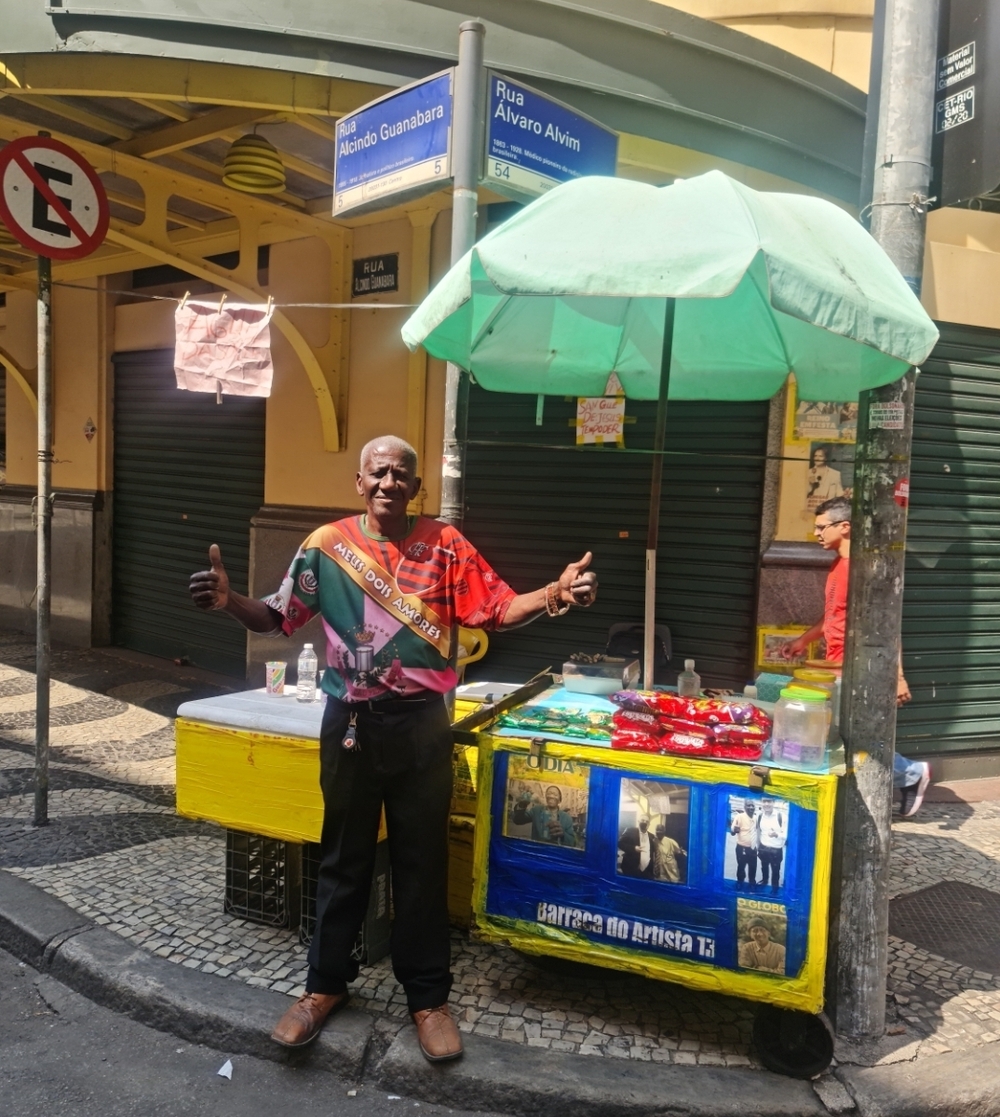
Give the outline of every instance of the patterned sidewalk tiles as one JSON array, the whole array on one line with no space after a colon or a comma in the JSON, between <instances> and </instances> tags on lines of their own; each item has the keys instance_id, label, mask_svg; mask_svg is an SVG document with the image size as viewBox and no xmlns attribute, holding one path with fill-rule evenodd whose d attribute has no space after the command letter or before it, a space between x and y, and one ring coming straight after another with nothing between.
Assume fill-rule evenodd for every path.
<instances>
[{"instance_id":1,"label":"patterned sidewalk tiles","mask_svg":"<svg viewBox=\"0 0 1000 1117\"><path fill-rule=\"evenodd\" d=\"M49 828L32 828L31 694L35 680L25 668L33 647L0 637L0 866L33 882L125 939L177 964L295 996L303 989L306 953L294 931L266 928L224 913L225 838L219 827L178 818L173 812L172 719L177 703L209 692L203 685L96 653L62 652L53 693L53 748ZM755 1006L737 998L701 993L620 973L530 959L504 947L474 942L459 932L453 933L454 1005L462 1030L535 1047L607 1057L719 1066L757 1066L749 1041ZM891 1025L909 1040L908 1057L963 1050L1000 1041L1000 976L975 970L891 937L888 1011ZM908 894L949 879L1000 892L1000 803L926 805L916 819L893 824L892 895ZM392 1022L406 1020L405 1000L386 959L363 969L353 988L356 1003Z\"/></svg>"}]
</instances>

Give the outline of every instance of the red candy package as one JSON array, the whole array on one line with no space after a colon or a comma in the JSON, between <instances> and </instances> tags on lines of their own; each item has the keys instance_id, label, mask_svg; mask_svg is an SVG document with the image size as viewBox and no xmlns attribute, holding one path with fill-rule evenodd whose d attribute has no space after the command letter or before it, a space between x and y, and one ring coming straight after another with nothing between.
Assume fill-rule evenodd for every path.
<instances>
[{"instance_id":1,"label":"red candy package","mask_svg":"<svg viewBox=\"0 0 1000 1117\"><path fill-rule=\"evenodd\" d=\"M716 740L734 744L744 744L763 743L768 739L769 731L756 725L746 725L720 726L716 727Z\"/></svg>"},{"instance_id":2,"label":"red candy package","mask_svg":"<svg viewBox=\"0 0 1000 1117\"><path fill-rule=\"evenodd\" d=\"M658 753L662 751L660 737L635 729L625 729L615 728L612 733L611 742L611 748L618 749Z\"/></svg>"},{"instance_id":3,"label":"red candy package","mask_svg":"<svg viewBox=\"0 0 1000 1117\"><path fill-rule=\"evenodd\" d=\"M659 739L664 750L671 753L683 755L711 755L713 744L712 734L703 732L696 732L689 729L671 729Z\"/></svg>"},{"instance_id":4,"label":"red candy package","mask_svg":"<svg viewBox=\"0 0 1000 1117\"><path fill-rule=\"evenodd\" d=\"M613 724L616 729L638 731L658 736L662 735L663 727L659 718L652 714L628 710L617 710L613 716Z\"/></svg>"},{"instance_id":5,"label":"red candy package","mask_svg":"<svg viewBox=\"0 0 1000 1117\"><path fill-rule=\"evenodd\" d=\"M612 747L650 752L664 752L681 755L709 756L720 759L755 761L759 759L771 729L771 719L750 702L732 702L703 698L683 698L673 693L656 691L622 691L611 697L619 707L613 718Z\"/></svg>"},{"instance_id":6,"label":"red candy package","mask_svg":"<svg viewBox=\"0 0 1000 1117\"><path fill-rule=\"evenodd\" d=\"M712 746L711 754L713 758L743 761L754 761L759 760L762 754L764 740L757 743L717 743Z\"/></svg>"},{"instance_id":7,"label":"red candy package","mask_svg":"<svg viewBox=\"0 0 1000 1117\"><path fill-rule=\"evenodd\" d=\"M770 718L750 701L726 701L718 699L682 697L670 692L652 691L621 691L610 698L623 711L653 715L661 719L677 719L702 725L755 725L769 733L771 726Z\"/></svg>"},{"instance_id":8,"label":"red candy package","mask_svg":"<svg viewBox=\"0 0 1000 1117\"><path fill-rule=\"evenodd\" d=\"M769 733L756 725L735 725L721 726L716 727L715 740L713 744L712 754L715 758L748 761L759 760Z\"/></svg>"}]
</instances>

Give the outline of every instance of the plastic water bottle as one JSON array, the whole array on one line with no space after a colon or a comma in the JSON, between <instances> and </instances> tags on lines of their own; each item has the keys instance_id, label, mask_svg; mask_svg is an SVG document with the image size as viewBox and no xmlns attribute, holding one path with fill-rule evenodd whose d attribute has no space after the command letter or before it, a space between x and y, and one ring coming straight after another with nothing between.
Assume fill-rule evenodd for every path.
<instances>
[{"instance_id":1,"label":"plastic water bottle","mask_svg":"<svg viewBox=\"0 0 1000 1117\"><path fill-rule=\"evenodd\" d=\"M677 683L677 692L679 696L693 698L700 696L701 684L700 676L695 671L695 661L687 658L684 662L684 670L678 674Z\"/></svg>"},{"instance_id":2,"label":"plastic water bottle","mask_svg":"<svg viewBox=\"0 0 1000 1117\"><path fill-rule=\"evenodd\" d=\"M301 702L312 702L316 700L317 688L318 659L311 643L306 643L298 659L297 670L296 699Z\"/></svg>"}]
</instances>

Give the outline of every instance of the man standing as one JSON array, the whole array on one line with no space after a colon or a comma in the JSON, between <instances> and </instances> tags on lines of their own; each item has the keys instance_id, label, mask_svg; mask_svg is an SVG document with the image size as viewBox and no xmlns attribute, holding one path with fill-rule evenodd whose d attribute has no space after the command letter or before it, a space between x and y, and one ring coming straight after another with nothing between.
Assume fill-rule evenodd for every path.
<instances>
[{"instance_id":1,"label":"man standing","mask_svg":"<svg viewBox=\"0 0 1000 1117\"><path fill-rule=\"evenodd\" d=\"M522 796L512 810L512 821L518 825L532 824L531 840L572 847L578 845L575 830L570 814L561 808L561 791L558 786L553 785L545 788L545 803L533 802L530 795Z\"/></svg>"},{"instance_id":2,"label":"man standing","mask_svg":"<svg viewBox=\"0 0 1000 1117\"><path fill-rule=\"evenodd\" d=\"M653 873L654 879L664 882L675 883L682 883L686 874L682 869L682 864L686 857L685 851L677 841L666 834L666 827L662 824L656 827L656 839L654 852Z\"/></svg>"},{"instance_id":3,"label":"man standing","mask_svg":"<svg viewBox=\"0 0 1000 1117\"><path fill-rule=\"evenodd\" d=\"M650 817L644 814L639 817L637 827L630 827L625 829L618 843L618 849L623 853L620 870L623 875L653 879L655 852L653 846L653 839L649 832Z\"/></svg>"},{"instance_id":4,"label":"man standing","mask_svg":"<svg viewBox=\"0 0 1000 1117\"><path fill-rule=\"evenodd\" d=\"M758 856L761 867L762 878L761 885L766 888L770 877L771 890L774 895L779 891L780 877L784 849L787 839L786 823L784 817L774 809L774 800L765 797L761 802L761 814L757 821L758 845Z\"/></svg>"},{"instance_id":5,"label":"man standing","mask_svg":"<svg viewBox=\"0 0 1000 1117\"><path fill-rule=\"evenodd\" d=\"M738 884L748 883L750 888L755 888L758 856L757 820L755 816L755 803L747 798L744 802L743 810L734 816L731 825L731 833L736 836L736 880Z\"/></svg>"},{"instance_id":6,"label":"man standing","mask_svg":"<svg viewBox=\"0 0 1000 1117\"><path fill-rule=\"evenodd\" d=\"M390 938L394 972L405 991L423 1053L431 1062L458 1058L463 1048L447 1004L451 984L447 894L448 824L452 786L452 735L443 697L458 681L451 662L454 625L501 630L522 625L545 613L554 616L595 599L597 584L588 553L545 587L520 596L504 583L457 530L436 520L406 514L421 486L415 450L400 439L387 435L364 446L356 482L367 512L326 525L310 535L296 554L278 592L261 602L232 591L217 546L210 547L211 569L191 576L191 595L199 608L225 611L251 631L267 635L291 634L320 612L328 642L320 752L324 815L314 931L305 993L281 1018L271 1038L286 1047L301 1047L315 1039L329 1015L344 1006L359 967L351 952L368 906L380 816L384 804L388 829L395 915Z\"/></svg>"},{"instance_id":7,"label":"man standing","mask_svg":"<svg viewBox=\"0 0 1000 1117\"><path fill-rule=\"evenodd\" d=\"M851 530L851 503L846 497L839 497L822 503L816 510L814 532L823 549L835 551L837 556L827 576L823 619L801 636L784 645L784 654L791 659L803 655L811 643L823 636L826 644L826 659L836 665L843 662L846 628ZM902 817L913 817L920 809L931 775L930 766L926 762L911 761L896 752L894 759L893 787L902 791ZM900 663L898 681L897 706L905 705L912 697Z\"/></svg>"}]
</instances>

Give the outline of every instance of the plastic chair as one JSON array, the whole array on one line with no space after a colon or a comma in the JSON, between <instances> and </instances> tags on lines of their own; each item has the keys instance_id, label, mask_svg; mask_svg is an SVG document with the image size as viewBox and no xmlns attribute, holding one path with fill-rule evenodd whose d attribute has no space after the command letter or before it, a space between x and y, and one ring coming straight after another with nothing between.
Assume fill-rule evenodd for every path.
<instances>
[{"instance_id":1,"label":"plastic chair","mask_svg":"<svg viewBox=\"0 0 1000 1117\"><path fill-rule=\"evenodd\" d=\"M624 622L614 624L609 628L606 649L606 654L640 660L640 671L644 669L643 639L645 626L640 622ZM659 668L665 668L669 663L672 653L672 640L669 626L658 624L654 626L654 672Z\"/></svg>"},{"instance_id":2,"label":"plastic chair","mask_svg":"<svg viewBox=\"0 0 1000 1117\"><path fill-rule=\"evenodd\" d=\"M459 646L456 667L460 682L464 677L464 670L467 665L478 661L484 657L488 649L489 644L487 632L481 629L468 629L460 626L458 633L458 642Z\"/></svg>"}]
</instances>

